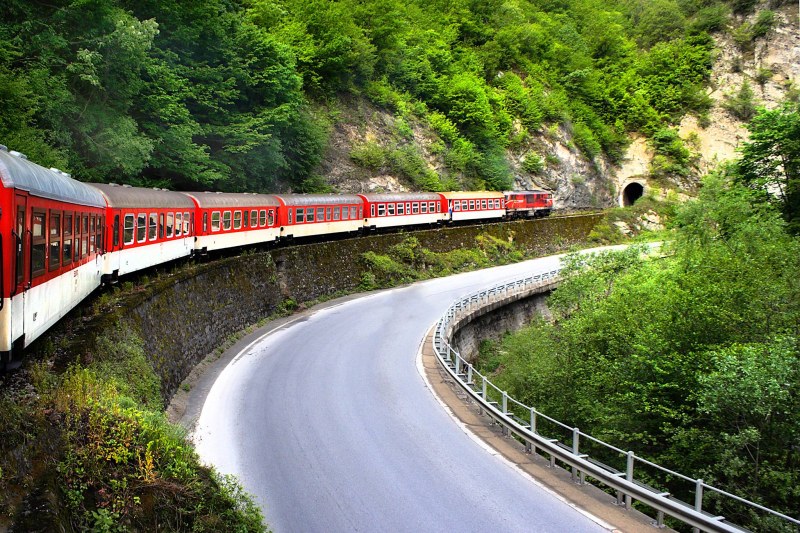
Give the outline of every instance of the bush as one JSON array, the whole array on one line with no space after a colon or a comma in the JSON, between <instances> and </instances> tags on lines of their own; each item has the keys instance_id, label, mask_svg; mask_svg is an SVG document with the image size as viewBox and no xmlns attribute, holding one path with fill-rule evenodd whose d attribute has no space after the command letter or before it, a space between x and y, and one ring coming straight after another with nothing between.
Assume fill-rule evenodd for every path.
<instances>
[{"instance_id":1,"label":"bush","mask_svg":"<svg viewBox=\"0 0 800 533\"><path fill-rule=\"evenodd\" d=\"M725 100L722 106L735 117L742 121L749 121L755 115L756 107L754 97L754 93L751 88L749 82L745 79L737 93L725 95Z\"/></svg>"}]
</instances>

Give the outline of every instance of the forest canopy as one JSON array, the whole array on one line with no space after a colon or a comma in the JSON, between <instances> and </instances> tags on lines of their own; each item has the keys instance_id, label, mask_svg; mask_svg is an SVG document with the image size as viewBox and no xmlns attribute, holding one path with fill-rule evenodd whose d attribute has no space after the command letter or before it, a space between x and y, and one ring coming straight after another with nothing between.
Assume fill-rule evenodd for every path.
<instances>
[{"instance_id":1,"label":"forest canopy","mask_svg":"<svg viewBox=\"0 0 800 533\"><path fill-rule=\"evenodd\" d=\"M300 190L320 181L315 174L336 116L337 101L347 95L366 98L401 117L412 114L441 136L447 164L463 182L445 183L423 173L413 186L431 189L468 185L499 189L510 186L511 174L502 152L520 133L556 123L566 128L585 157L621 158L629 131L665 136L686 112L704 116L710 105L704 87L710 76L714 44L708 33L725 27L730 12L752 10L740 0L447 0L420 1L294 0L56 0L46 3L10 0L0 6L0 142L45 165L67 169L80 179L173 187L255 191Z\"/></svg>"}]
</instances>

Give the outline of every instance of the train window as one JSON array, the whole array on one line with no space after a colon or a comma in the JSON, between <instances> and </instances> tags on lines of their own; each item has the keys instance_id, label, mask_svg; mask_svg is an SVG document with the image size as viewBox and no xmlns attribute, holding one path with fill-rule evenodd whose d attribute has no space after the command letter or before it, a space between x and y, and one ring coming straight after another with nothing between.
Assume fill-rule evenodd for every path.
<instances>
[{"instance_id":1,"label":"train window","mask_svg":"<svg viewBox=\"0 0 800 533\"><path fill-rule=\"evenodd\" d=\"M307 217L306 221L310 223L315 221L314 220L315 210L314 208L308 208L307 211Z\"/></svg>"},{"instance_id":2,"label":"train window","mask_svg":"<svg viewBox=\"0 0 800 533\"><path fill-rule=\"evenodd\" d=\"M371 206L370 215L371 217L375 217L375 211L376 207L375 204L372 204Z\"/></svg>"},{"instance_id":3,"label":"train window","mask_svg":"<svg viewBox=\"0 0 800 533\"><path fill-rule=\"evenodd\" d=\"M306 222L305 221L305 210L302 208L297 208L296 211L296 219L298 224Z\"/></svg>"},{"instance_id":4,"label":"train window","mask_svg":"<svg viewBox=\"0 0 800 533\"><path fill-rule=\"evenodd\" d=\"M166 218L166 237L169 238L173 237L174 219L174 214L172 213L167 213Z\"/></svg>"},{"instance_id":5,"label":"train window","mask_svg":"<svg viewBox=\"0 0 800 533\"><path fill-rule=\"evenodd\" d=\"M137 218L136 229L136 238L137 242L143 242L146 237L146 226L147 218L145 214L138 214Z\"/></svg>"},{"instance_id":6,"label":"train window","mask_svg":"<svg viewBox=\"0 0 800 533\"><path fill-rule=\"evenodd\" d=\"M66 265L72 262L72 240L71 238L73 230L72 226L73 222L73 218L71 212L70 214L64 213L63 223L62 256L62 264ZM119 219L117 215L116 221L118 226ZM118 234L118 227L117 232Z\"/></svg>"},{"instance_id":7,"label":"train window","mask_svg":"<svg viewBox=\"0 0 800 533\"><path fill-rule=\"evenodd\" d=\"M391 203L387 205L387 212L389 216L394 216L395 214L395 204L393 203Z\"/></svg>"},{"instance_id":8,"label":"train window","mask_svg":"<svg viewBox=\"0 0 800 533\"><path fill-rule=\"evenodd\" d=\"M249 211L245 210L243 213L243 226L245 227L249 227Z\"/></svg>"},{"instance_id":9,"label":"train window","mask_svg":"<svg viewBox=\"0 0 800 533\"><path fill-rule=\"evenodd\" d=\"M73 257L75 262L78 262L80 258L80 247L81 225L81 216L79 213L75 213L74 218L74 243L73 245L74 253ZM132 217L135 215L131 215Z\"/></svg>"},{"instance_id":10,"label":"train window","mask_svg":"<svg viewBox=\"0 0 800 533\"><path fill-rule=\"evenodd\" d=\"M316 209L316 217L318 222L320 222L324 221L325 217L325 208L320 207Z\"/></svg>"},{"instance_id":11,"label":"train window","mask_svg":"<svg viewBox=\"0 0 800 533\"><path fill-rule=\"evenodd\" d=\"M182 223L182 214L180 213L176 213L175 218L175 235L176 237L181 236L183 224ZM213 221L213 217L212 215L212 219Z\"/></svg>"},{"instance_id":12,"label":"train window","mask_svg":"<svg viewBox=\"0 0 800 533\"><path fill-rule=\"evenodd\" d=\"M267 225L267 211L265 210L261 210L259 214L259 226L263 226ZM272 221L270 219L270 224L268 225L272 225Z\"/></svg>"},{"instance_id":13,"label":"train window","mask_svg":"<svg viewBox=\"0 0 800 533\"><path fill-rule=\"evenodd\" d=\"M481 209L487 209L487 201L485 200L481 200Z\"/></svg>"},{"instance_id":14,"label":"train window","mask_svg":"<svg viewBox=\"0 0 800 533\"><path fill-rule=\"evenodd\" d=\"M149 224L148 239L152 241L157 238L157 227L158 215L155 213L151 213L149 216Z\"/></svg>"},{"instance_id":15,"label":"train window","mask_svg":"<svg viewBox=\"0 0 800 533\"><path fill-rule=\"evenodd\" d=\"M184 212L183 221L183 230L184 236L188 236L192 233L192 229L191 225L192 219L189 212Z\"/></svg>"},{"instance_id":16,"label":"train window","mask_svg":"<svg viewBox=\"0 0 800 533\"><path fill-rule=\"evenodd\" d=\"M451 204L453 211L460 211L460 202L456 201L457 202L452 202L451 200Z\"/></svg>"},{"instance_id":17,"label":"train window","mask_svg":"<svg viewBox=\"0 0 800 533\"><path fill-rule=\"evenodd\" d=\"M132 244L134 240L134 214L126 214L124 217L123 238L125 244Z\"/></svg>"},{"instance_id":18,"label":"train window","mask_svg":"<svg viewBox=\"0 0 800 533\"><path fill-rule=\"evenodd\" d=\"M349 218L349 208L345 206L346 207L342 207L342 220L348 220Z\"/></svg>"},{"instance_id":19,"label":"train window","mask_svg":"<svg viewBox=\"0 0 800 533\"><path fill-rule=\"evenodd\" d=\"M434 212L438 212L437 203L438 202L429 202L429 212L434 213Z\"/></svg>"},{"instance_id":20,"label":"train window","mask_svg":"<svg viewBox=\"0 0 800 533\"><path fill-rule=\"evenodd\" d=\"M216 232L220 231L221 226L220 225L220 212L216 211L212 212L211 219L211 230L212 232ZM180 232L179 228L177 231Z\"/></svg>"},{"instance_id":21,"label":"train window","mask_svg":"<svg viewBox=\"0 0 800 533\"><path fill-rule=\"evenodd\" d=\"M288 224L293 224L293 210L289 209L288 211L287 209L288 220Z\"/></svg>"},{"instance_id":22,"label":"train window","mask_svg":"<svg viewBox=\"0 0 800 533\"><path fill-rule=\"evenodd\" d=\"M51 271L59 268L61 257L61 213L56 211L51 211L50 215L49 236L49 262L48 267Z\"/></svg>"},{"instance_id":23,"label":"train window","mask_svg":"<svg viewBox=\"0 0 800 533\"><path fill-rule=\"evenodd\" d=\"M95 249L96 224L96 218L94 214L89 216L90 227L90 231L88 241L89 253L94 253Z\"/></svg>"},{"instance_id":24,"label":"train window","mask_svg":"<svg viewBox=\"0 0 800 533\"><path fill-rule=\"evenodd\" d=\"M422 202L421 205L421 213L426 214L428 211L427 206L428 208L428 204L426 202Z\"/></svg>"},{"instance_id":25,"label":"train window","mask_svg":"<svg viewBox=\"0 0 800 533\"><path fill-rule=\"evenodd\" d=\"M351 219L355 219L359 218L358 215L358 211L357 207L354 206L350 208L350 217Z\"/></svg>"},{"instance_id":26,"label":"train window","mask_svg":"<svg viewBox=\"0 0 800 533\"><path fill-rule=\"evenodd\" d=\"M385 216L385 204L378 204L378 216Z\"/></svg>"},{"instance_id":27,"label":"train window","mask_svg":"<svg viewBox=\"0 0 800 533\"><path fill-rule=\"evenodd\" d=\"M241 229L242 225L242 212L238 210L234 212L234 229Z\"/></svg>"},{"instance_id":28,"label":"train window","mask_svg":"<svg viewBox=\"0 0 800 533\"><path fill-rule=\"evenodd\" d=\"M268 224L269 226L273 226L275 222L275 214L274 210L269 210L268 215Z\"/></svg>"},{"instance_id":29,"label":"train window","mask_svg":"<svg viewBox=\"0 0 800 533\"><path fill-rule=\"evenodd\" d=\"M413 215L414 214L418 214L419 212L419 204L420 203L416 202L412 204Z\"/></svg>"},{"instance_id":30,"label":"train window","mask_svg":"<svg viewBox=\"0 0 800 533\"><path fill-rule=\"evenodd\" d=\"M398 203L397 206L397 214L400 215L404 215L405 213L405 205L402 203Z\"/></svg>"},{"instance_id":31,"label":"train window","mask_svg":"<svg viewBox=\"0 0 800 533\"><path fill-rule=\"evenodd\" d=\"M43 212L37 212L33 211L33 218L31 260L31 269L33 276L37 276L43 274L45 269L46 245L46 237L45 233L46 219L46 214Z\"/></svg>"},{"instance_id":32,"label":"train window","mask_svg":"<svg viewBox=\"0 0 800 533\"><path fill-rule=\"evenodd\" d=\"M474 210L475 208L475 201L473 200L469 200L469 210Z\"/></svg>"},{"instance_id":33,"label":"train window","mask_svg":"<svg viewBox=\"0 0 800 533\"><path fill-rule=\"evenodd\" d=\"M159 239L164 239L165 237L165 215L166 214L162 213L160 214L159 215L158 236Z\"/></svg>"},{"instance_id":34,"label":"train window","mask_svg":"<svg viewBox=\"0 0 800 533\"><path fill-rule=\"evenodd\" d=\"M101 253L104 248L103 241L105 225L104 221L104 217L98 216L97 219L96 236L95 234L96 249L98 253Z\"/></svg>"},{"instance_id":35,"label":"train window","mask_svg":"<svg viewBox=\"0 0 800 533\"><path fill-rule=\"evenodd\" d=\"M252 227L256 227L258 224L258 211L253 209L250 213L250 215L251 223ZM264 223L260 224L263 225L263 224Z\"/></svg>"},{"instance_id":36,"label":"train window","mask_svg":"<svg viewBox=\"0 0 800 533\"><path fill-rule=\"evenodd\" d=\"M334 207L333 210L333 220L336 221L340 219L340 207Z\"/></svg>"},{"instance_id":37,"label":"train window","mask_svg":"<svg viewBox=\"0 0 800 533\"><path fill-rule=\"evenodd\" d=\"M228 232L231 228L231 213L230 211L227 211L223 212L223 230Z\"/></svg>"},{"instance_id":38,"label":"train window","mask_svg":"<svg viewBox=\"0 0 800 533\"><path fill-rule=\"evenodd\" d=\"M88 248L89 240L89 215L83 215L82 220L83 220L81 236L81 257L86 257L89 252Z\"/></svg>"},{"instance_id":39,"label":"train window","mask_svg":"<svg viewBox=\"0 0 800 533\"><path fill-rule=\"evenodd\" d=\"M411 214L411 203L406 203L405 206L405 211L407 214Z\"/></svg>"}]
</instances>

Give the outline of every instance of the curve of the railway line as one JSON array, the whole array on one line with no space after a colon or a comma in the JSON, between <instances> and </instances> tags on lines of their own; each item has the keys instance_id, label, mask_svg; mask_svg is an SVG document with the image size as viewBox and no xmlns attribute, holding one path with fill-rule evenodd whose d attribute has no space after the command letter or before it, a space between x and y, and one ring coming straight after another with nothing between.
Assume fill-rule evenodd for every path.
<instances>
[{"instance_id":1,"label":"curve of the railway line","mask_svg":"<svg viewBox=\"0 0 800 533\"><path fill-rule=\"evenodd\" d=\"M195 392L194 407L187 410L186 421L194 423L193 436L199 455L224 473L236 474L262 507L269 525L279 533L293 531L601 531L619 528L549 490L485 447L451 418L431 392L417 360L421 342L430 327L457 297L525 272L550 270L559 263L556 256L418 283L343 301L272 325L235 345Z\"/></svg>"}]
</instances>

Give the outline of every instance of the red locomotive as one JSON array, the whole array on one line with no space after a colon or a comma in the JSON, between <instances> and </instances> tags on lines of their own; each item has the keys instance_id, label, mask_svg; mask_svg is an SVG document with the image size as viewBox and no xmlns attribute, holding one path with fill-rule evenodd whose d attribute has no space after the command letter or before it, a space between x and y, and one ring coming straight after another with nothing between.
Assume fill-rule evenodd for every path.
<instances>
[{"instance_id":1,"label":"red locomotive","mask_svg":"<svg viewBox=\"0 0 800 533\"><path fill-rule=\"evenodd\" d=\"M27 160L25 156L0 145L0 338L0 367L9 361L12 353L30 344L96 288L123 275L197 253L296 238L473 220L492 220L549 215L553 197L546 191L496 192L395 193L350 195L342 194L313 194L189 193L106 184L81 183L58 169L46 169Z\"/></svg>"}]
</instances>

